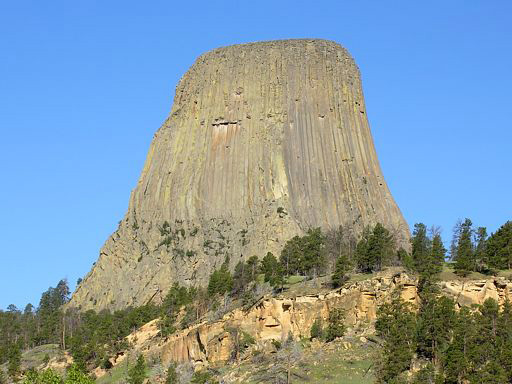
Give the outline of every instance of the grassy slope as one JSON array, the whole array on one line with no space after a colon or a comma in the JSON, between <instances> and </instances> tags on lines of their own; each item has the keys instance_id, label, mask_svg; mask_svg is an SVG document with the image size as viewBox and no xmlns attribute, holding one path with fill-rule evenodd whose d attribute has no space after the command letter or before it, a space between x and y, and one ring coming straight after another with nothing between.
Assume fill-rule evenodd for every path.
<instances>
[{"instance_id":1,"label":"grassy slope","mask_svg":"<svg viewBox=\"0 0 512 384\"><path fill-rule=\"evenodd\" d=\"M370 342L362 342L353 338L345 338L329 343L318 343L302 342L299 355L292 364L291 375L291 383L324 383L367 384L374 383L375 379L372 372L372 358L376 351L376 345ZM279 354L286 357L286 351L280 351L266 356L258 355L248 359L240 364L229 365L220 369L221 375L225 378L227 383L254 383L275 382L279 378L283 381L286 377L286 358L279 363Z\"/></svg>"}]
</instances>

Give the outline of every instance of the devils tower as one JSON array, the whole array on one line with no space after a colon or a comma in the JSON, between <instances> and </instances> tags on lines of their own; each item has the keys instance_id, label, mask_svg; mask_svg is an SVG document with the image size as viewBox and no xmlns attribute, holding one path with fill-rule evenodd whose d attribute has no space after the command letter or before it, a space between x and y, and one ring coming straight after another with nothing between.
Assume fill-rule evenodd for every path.
<instances>
[{"instance_id":1,"label":"devils tower","mask_svg":"<svg viewBox=\"0 0 512 384\"><path fill-rule=\"evenodd\" d=\"M131 194L128 211L118 228L101 249L99 259L73 295L70 305L84 309L121 308L160 299L175 281L185 285L206 284L209 274L229 255L232 268L239 260L255 255L263 257L268 250L277 255L288 239L311 228L320 227L326 230L342 226L358 233L366 226L379 222L394 232L398 241L405 244L409 236L408 227L391 195L381 172L368 123L358 68L349 53L336 42L312 39L301 39L252 43L219 48L200 56L179 82L170 115L154 136L140 179Z\"/></svg>"}]
</instances>

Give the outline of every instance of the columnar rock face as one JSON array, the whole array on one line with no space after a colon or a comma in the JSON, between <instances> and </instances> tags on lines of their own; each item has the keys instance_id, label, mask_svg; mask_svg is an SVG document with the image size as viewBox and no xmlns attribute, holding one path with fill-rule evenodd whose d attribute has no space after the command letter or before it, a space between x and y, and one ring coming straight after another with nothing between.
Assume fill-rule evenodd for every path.
<instances>
[{"instance_id":1,"label":"columnar rock face","mask_svg":"<svg viewBox=\"0 0 512 384\"><path fill-rule=\"evenodd\" d=\"M229 254L232 267L241 259L271 251L277 254L288 239L315 226L326 230L342 226L358 233L366 226L380 222L394 232L399 242L406 245L409 234L407 226L387 187L380 169L368 124L358 68L346 50L336 43L322 40L285 40L238 45L217 49L200 56L179 83L170 115L155 135L141 176L131 196L128 211L117 230L107 241L94 268L86 277L73 296L71 305L84 309L120 308L160 299L173 282L184 284L205 284L210 272L221 264Z\"/></svg>"}]
</instances>

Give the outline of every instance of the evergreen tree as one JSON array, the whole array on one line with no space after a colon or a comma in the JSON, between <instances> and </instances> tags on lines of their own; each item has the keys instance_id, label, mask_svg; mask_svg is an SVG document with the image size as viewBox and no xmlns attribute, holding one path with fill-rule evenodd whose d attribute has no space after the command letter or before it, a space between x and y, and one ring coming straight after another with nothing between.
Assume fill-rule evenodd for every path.
<instances>
[{"instance_id":1,"label":"evergreen tree","mask_svg":"<svg viewBox=\"0 0 512 384\"><path fill-rule=\"evenodd\" d=\"M475 322L471 312L467 307L462 307L457 315L454 323L452 340L446 352L444 360L444 366L445 380L447 384L452 384L461 383L470 379L471 357L472 354L471 347L477 331Z\"/></svg>"},{"instance_id":2,"label":"evergreen tree","mask_svg":"<svg viewBox=\"0 0 512 384\"><path fill-rule=\"evenodd\" d=\"M287 276L295 274L314 277L325 270L326 264L325 237L322 233L320 228L309 229L303 237L295 236L287 242L281 252L280 261L283 271Z\"/></svg>"},{"instance_id":3,"label":"evergreen tree","mask_svg":"<svg viewBox=\"0 0 512 384\"><path fill-rule=\"evenodd\" d=\"M318 339L320 340L324 338L324 331L323 327L322 320L320 317L316 318L312 325L310 332L310 335L311 339Z\"/></svg>"},{"instance_id":4,"label":"evergreen tree","mask_svg":"<svg viewBox=\"0 0 512 384\"><path fill-rule=\"evenodd\" d=\"M508 382L512 382L512 304L507 300L504 304L498 322L497 333L499 354L498 363L506 373Z\"/></svg>"},{"instance_id":5,"label":"evergreen tree","mask_svg":"<svg viewBox=\"0 0 512 384\"><path fill-rule=\"evenodd\" d=\"M369 273L381 270L383 266L389 263L393 254L393 238L389 231L378 222L371 232L368 228L363 231L362 239L358 243L356 247L356 257L358 269L364 273Z\"/></svg>"},{"instance_id":6,"label":"evergreen tree","mask_svg":"<svg viewBox=\"0 0 512 384\"><path fill-rule=\"evenodd\" d=\"M369 246L369 240L371 236L371 231L369 227L367 227L363 230L361 238L357 243L355 251L355 256L357 264L357 268L360 272L365 273L371 273L373 270L373 266L368 256Z\"/></svg>"},{"instance_id":7,"label":"evergreen tree","mask_svg":"<svg viewBox=\"0 0 512 384\"><path fill-rule=\"evenodd\" d=\"M304 267L304 274L314 278L325 271L326 264L325 249L325 237L322 233L320 228L316 228L314 229L309 229L303 239L303 248L305 264Z\"/></svg>"},{"instance_id":8,"label":"evergreen tree","mask_svg":"<svg viewBox=\"0 0 512 384\"><path fill-rule=\"evenodd\" d=\"M243 261L239 261L235 267L233 278L233 288L232 292L234 295L238 295L244 292L247 287L253 278L252 276L250 267L245 263Z\"/></svg>"},{"instance_id":9,"label":"evergreen tree","mask_svg":"<svg viewBox=\"0 0 512 384\"><path fill-rule=\"evenodd\" d=\"M429 272L430 276L441 272L446 256L446 251L440 234L436 233L433 237L432 241L432 245L430 257L430 264L429 268L432 268Z\"/></svg>"},{"instance_id":10,"label":"evergreen tree","mask_svg":"<svg viewBox=\"0 0 512 384\"><path fill-rule=\"evenodd\" d=\"M443 296L438 297L433 294L424 294L422 298L422 304L418 314L417 327L417 348L419 355L431 360L435 367L440 368L442 363L442 357L450 342L453 328L456 317L453 300Z\"/></svg>"},{"instance_id":11,"label":"evergreen tree","mask_svg":"<svg viewBox=\"0 0 512 384\"><path fill-rule=\"evenodd\" d=\"M261 266L261 271L264 275L264 281L269 282L271 286L276 287L281 286L284 282L284 271L282 267L275 257L271 252L268 252L266 256L262 259Z\"/></svg>"},{"instance_id":12,"label":"evergreen tree","mask_svg":"<svg viewBox=\"0 0 512 384\"><path fill-rule=\"evenodd\" d=\"M220 269L214 271L210 276L208 287L208 293L213 296L213 295L220 294L222 295L229 292L233 289L233 278L229 270L229 257L226 258Z\"/></svg>"},{"instance_id":13,"label":"evergreen tree","mask_svg":"<svg viewBox=\"0 0 512 384\"><path fill-rule=\"evenodd\" d=\"M331 280L334 287L341 287L348 279L348 273L351 269L350 261L346 254L342 253L336 261L334 272L331 277Z\"/></svg>"},{"instance_id":14,"label":"evergreen tree","mask_svg":"<svg viewBox=\"0 0 512 384\"><path fill-rule=\"evenodd\" d=\"M128 375L128 383L131 384L143 384L144 381L147 376L146 373L146 363L144 358L143 355L139 355L139 356L135 365L129 370Z\"/></svg>"},{"instance_id":15,"label":"evergreen tree","mask_svg":"<svg viewBox=\"0 0 512 384\"><path fill-rule=\"evenodd\" d=\"M21 369L21 352L20 348L18 344L14 344L9 347L8 364L8 374L15 382L18 377L20 373Z\"/></svg>"},{"instance_id":16,"label":"evergreen tree","mask_svg":"<svg viewBox=\"0 0 512 384\"><path fill-rule=\"evenodd\" d=\"M458 239L456 256L454 268L456 273L463 276L467 276L471 271L475 270L475 265L474 252L472 240L472 236L473 232L472 227L472 223L470 219L465 219L461 226L460 234Z\"/></svg>"},{"instance_id":17,"label":"evergreen tree","mask_svg":"<svg viewBox=\"0 0 512 384\"><path fill-rule=\"evenodd\" d=\"M402 247L396 251L396 258L399 264L403 266L409 270L415 270L411 255L403 248Z\"/></svg>"},{"instance_id":18,"label":"evergreen tree","mask_svg":"<svg viewBox=\"0 0 512 384\"><path fill-rule=\"evenodd\" d=\"M474 270L480 272L487 272L489 266L489 262L487 252L487 231L485 227L478 227L475 234L476 236L476 244L474 258L475 263Z\"/></svg>"},{"instance_id":19,"label":"evergreen tree","mask_svg":"<svg viewBox=\"0 0 512 384\"><path fill-rule=\"evenodd\" d=\"M377 372L378 383L388 383L398 378L400 374L409 369L416 346L416 320L415 315L408 304L403 302L397 294L390 303L386 303L380 306L377 314L376 329L377 333L383 340L383 351Z\"/></svg>"},{"instance_id":20,"label":"evergreen tree","mask_svg":"<svg viewBox=\"0 0 512 384\"><path fill-rule=\"evenodd\" d=\"M512 221L508 221L503 225L494 233L490 236L486 244L486 252L490 267L498 269L512 269Z\"/></svg>"},{"instance_id":21,"label":"evergreen tree","mask_svg":"<svg viewBox=\"0 0 512 384\"><path fill-rule=\"evenodd\" d=\"M412 235L411 242L412 250L411 254L414 268L417 272L422 273L429 257L431 252L431 242L427 235L427 229L424 223L416 223L414 226L413 237Z\"/></svg>"},{"instance_id":22,"label":"evergreen tree","mask_svg":"<svg viewBox=\"0 0 512 384\"><path fill-rule=\"evenodd\" d=\"M345 314L343 310L339 308L334 308L329 311L328 323L327 327L325 331L325 337L327 342L332 341L339 337L342 337L346 331L346 327L344 323L345 319Z\"/></svg>"},{"instance_id":23,"label":"evergreen tree","mask_svg":"<svg viewBox=\"0 0 512 384\"><path fill-rule=\"evenodd\" d=\"M257 256L253 255L247 261L247 265L249 269L249 272L251 277L251 281L257 280L256 279L258 271L259 260Z\"/></svg>"},{"instance_id":24,"label":"evergreen tree","mask_svg":"<svg viewBox=\"0 0 512 384\"><path fill-rule=\"evenodd\" d=\"M382 269L382 266L386 264L390 260L393 253L393 238L389 231L385 228L379 223L377 223L373 230L372 235L368 243L368 258L373 265L374 270L378 271Z\"/></svg>"},{"instance_id":25,"label":"evergreen tree","mask_svg":"<svg viewBox=\"0 0 512 384\"><path fill-rule=\"evenodd\" d=\"M438 275L442 270L446 252L440 233L435 233L431 242L428 253L423 262L423 265L419 274L419 279L418 288L420 292L424 291L428 291L432 292L437 290L435 283L438 279Z\"/></svg>"}]
</instances>

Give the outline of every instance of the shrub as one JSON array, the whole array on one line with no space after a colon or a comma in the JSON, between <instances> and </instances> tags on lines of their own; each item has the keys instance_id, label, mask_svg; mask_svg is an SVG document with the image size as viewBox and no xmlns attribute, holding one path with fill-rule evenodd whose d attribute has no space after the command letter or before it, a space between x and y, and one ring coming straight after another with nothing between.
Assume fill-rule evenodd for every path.
<instances>
[{"instance_id":1,"label":"shrub","mask_svg":"<svg viewBox=\"0 0 512 384\"><path fill-rule=\"evenodd\" d=\"M324 332L321 318L316 318L312 325L310 333L311 335L311 339L323 339L324 337Z\"/></svg>"},{"instance_id":2,"label":"shrub","mask_svg":"<svg viewBox=\"0 0 512 384\"><path fill-rule=\"evenodd\" d=\"M144 381L146 377L146 363L144 358L143 355L139 355L137 362L129 371L128 374L128 383L131 384L143 384Z\"/></svg>"},{"instance_id":3,"label":"shrub","mask_svg":"<svg viewBox=\"0 0 512 384\"><path fill-rule=\"evenodd\" d=\"M346 327L344 323L345 319L345 315L343 310L339 308L333 308L329 313L328 324L325 335L326 339L328 342L333 340L344 335L346 331Z\"/></svg>"}]
</instances>

